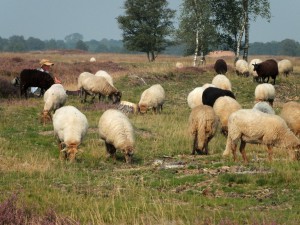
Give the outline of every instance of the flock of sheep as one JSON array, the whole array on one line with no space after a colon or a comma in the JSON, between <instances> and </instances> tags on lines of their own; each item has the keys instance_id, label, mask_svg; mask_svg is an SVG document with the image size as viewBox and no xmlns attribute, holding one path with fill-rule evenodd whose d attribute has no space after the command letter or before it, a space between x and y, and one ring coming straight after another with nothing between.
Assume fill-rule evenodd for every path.
<instances>
[{"instance_id":1,"label":"flock of sheep","mask_svg":"<svg viewBox=\"0 0 300 225\"><path fill-rule=\"evenodd\" d=\"M272 153L272 147L282 147L296 150L300 150L300 141L298 137L300 133L300 103L292 102L284 104L280 116L276 115L272 107L275 96L275 88L272 84L266 83L258 84L254 92L256 103L252 109L243 109L233 94L231 81L226 77L227 63L222 59L216 61L214 68L218 74L214 76L211 83L207 83L197 87L188 94L187 103L191 110L189 118L189 129L193 139L193 145L192 154L209 154L208 144L215 135L218 129L227 137L226 147L223 156L227 156L231 151L236 160L236 148L240 141L239 149L246 163L248 160L245 153L245 143L254 143L267 145L270 160ZM154 113L161 112L165 101L165 90L160 84L156 84L143 91L138 104L121 100L121 92L114 86L112 77L106 71L100 70L95 74L84 72L78 76L78 86L83 103L87 100L87 96L91 96L92 100L98 95L100 100L106 97L115 104L118 108L106 110L99 119L98 128L100 138L104 140L107 152L114 159L117 150L123 152L127 163L131 163L134 150L135 141L133 126L127 116L127 112L136 113L145 113L151 108ZM44 124L52 120L55 135L58 141L61 159L74 160L78 151L78 147L87 133L89 125L85 115L73 106L64 106L68 97L62 84L54 84L44 93L44 108L41 115L41 120ZM258 81L266 82L265 77L272 72L272 68L264 67L263 75L258 71L253 71L257 66L265 63L257 59L246 65L241 59L236 62L236 68L237 74L247 76L251 74ZM279 70L286 75L292 71L289 64L283 61L284 68L278 63ZM271 72L266 71L270 68Z\"/></svg>"},{"instance_id":2,"label":"flock of sheep","mask_svg":"<svg viewBox=\"0 0 300 225\"><path fill-rule=\"evenodd\" d=\"M273 108L272 109L275 96L275 88L272 84L266 83L257 84L254 95L256 103L252 109L242 109L241 105L236 100L233 92L230 80L226 77L227 63L222 59L216 61L214 68L217 73L222 71L225 74L218 74L212 80L211 84L205 84L201 87L198 87L189 93L187 100L189 106L192 110L189 120L190 131L194 138L194 143L192 153L207 154L209 141L214 137L217 129L217 123L220 123L221 132L227 137L226 147L223 156L227 156L231 151L236 161L236 151L238 143L240 143L239 149L245 162L248 162L245 150L246 143L262 144L267 146L270 161L272 159L272 147L280 147L295 150L293 157L298 158L300 147L300 142L299 138L300 132L300 103L292 101L284 104L280 115L275 115ZM271 76L275 80L279 72L287 75L294 70L290 60L283 60L277 63L275 60L267 60L263 62L261 60L255 59L248 64L245 60L238 60L235 67L237 74L247 76L251 73L255 81L268 82L268 76ZM263 68L258 71L257 68Z\"/></svg>"}]
</instances>

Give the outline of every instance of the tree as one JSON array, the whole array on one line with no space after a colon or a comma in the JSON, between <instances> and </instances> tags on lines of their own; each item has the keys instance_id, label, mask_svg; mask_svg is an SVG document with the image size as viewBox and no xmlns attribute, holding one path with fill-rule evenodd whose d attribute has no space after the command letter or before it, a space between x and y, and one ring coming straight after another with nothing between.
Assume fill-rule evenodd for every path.
<instances>
[{"instance_id":1,"label":"tree","mask_svg":"<svg viewBox=\"0 0 300 225\"><path fill-rule=\"evenodd\" d=\"M124 6L125 11L125 15L117 17L117 19L119 26L123 31L123 41L124 45L128 50L135 51L146 52L149 62L154 61L158 54L171 44L171 42L168 38L172 33L173 27L174 29L172 20L175 15L175 10L167 9L168 3L166 0L126 0Z\"/></svg>"},{"instance_id":2,"label":"tree","mask_svg":"<svg viewBox=\"0 0 300 225\"><path fill-rule=\"evenodd\" d=\"M9 38L8 47L7 51L8 49L8 51L17 52L23 52L27 50L27 45L25 40L23 36L20 36L14 35Z\"/></svg>"},{"instance_id":3,"label":"tree","mask_svg":"<svg viewBox=\"0 0 300 225\"><path fill-rule=\"evenodd\" d=\"M30 37L29 37L26 42L29 50L44 50L45 48L45 43L39 39L38 38Z\"/></svg>"},{"instance_id":4,"label":"tree","mask_svg":"<svg viewBox=\"0 0 300 225\"><path fill-rule=\"evenodd\" d=\"M215 45L217 39L217 35L215 27L212 22L210 2L209 0L185 0L182 5L180 17L180 22L178 31L176 36L180 43L184 43L186 47L186 54L194 53L194 61L193 65L196 66L197 58L201 53L207 53L211 46Z\"/></svg>"},{"instance_id":5,"label":"tree","mask_svg":"<svg viewBox=\"0 0 300 225\"><path fill-rule=\"evenodd\" d=\"M88 51L88 46L81 40L80 40L76 43L76 47L75 48L80 50L87 51Z\"/></svg>"},{"instance_id":6,"label":"tree","mask_svg":"<svg viewBox=\"0 0 300 225\"><path fill-rule=\"evenodd\" d=\"M82 35L78 33L75 33L68 35L65 37L65 41L68 48L73 49L76 47L77 42L81 40L82 42L83 38L83 35Z\"/></svg>"}]
</instances>

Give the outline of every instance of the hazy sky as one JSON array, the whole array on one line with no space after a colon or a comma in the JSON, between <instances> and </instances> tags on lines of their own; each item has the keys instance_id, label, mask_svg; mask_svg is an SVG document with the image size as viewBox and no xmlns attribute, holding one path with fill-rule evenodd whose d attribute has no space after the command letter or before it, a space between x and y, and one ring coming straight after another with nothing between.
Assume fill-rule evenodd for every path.
<instances>
[{"instance_id":1,"label":"hazy sky","mask_svg":"<svg viewBox=\"0 0 300 225\"><path fill-rule=\"evenodd\" d=\"M34 37L43 40L55 39L58 40L64 40L65 36L74 33L79 33L83 35L84 41L88 41L92 39L99 40L105 38L109 39L122 40L121 31L115 18L124 13L123 7L125 0L0 0L0 37L4 38L8 38L13 35L22 35L26 39L30 37ZM270 23L264 20L259 19L255 22L251 22L250 31L250 43L257 42L281 41L287 38L300 42L300 15L299 11L300 7L300 0L270 0L272 17ZM182 0L169 0L169 7L178 11Z\"/></svg>"}]
</instances>

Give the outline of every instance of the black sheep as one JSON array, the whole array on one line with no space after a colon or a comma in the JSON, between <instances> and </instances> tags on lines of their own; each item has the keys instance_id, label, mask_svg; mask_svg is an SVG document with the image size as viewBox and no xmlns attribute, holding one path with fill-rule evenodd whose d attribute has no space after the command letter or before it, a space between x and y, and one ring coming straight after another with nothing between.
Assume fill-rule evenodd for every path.
<instances>
[{"instance_id":1,"label":"black sheep","mask_svg":"<svg viewBox=\"0 0 300 225\"><path fill-rule=\"evenodd\" d=\"M225 75L227 71L227 62L226 64L225 60L221 59L219 59L215 62L214 66L214 70L215 70L217 74L221 74Z\"/></svg>"},{"instance_id":2,"label":"black sheep","mask_svg":"<svg viewBox=\"0 0 300 225\"><path fill-rule=\"evenodd\" d=\"M54 79L52 77L49 73L44 72L34 69L25 69L21 71L20 76L20 94L22 97L23 93L27 99L28 95L27 97L27 89L30 87L38 87L42 89L42 92L46 90L51 87L54 83Z\"/></svg>"},{"instance_id":3,"label":"black sheep","mask_svg":"<svg viewBox=\"0 0 300 225\"><path fill-rule=\"evenodd\" d=\"M215 102L218 98L223 96L227 96L231 97L235 99L233 92L226 90L214 87L208 87L203 91L202 98L202 102L204 105L208 105L212 107L214 107L213 106Z\"/></svg>"},{"instance_id":4,"label":"black sheep","mask_svg":"<svg viewBox=\"0 0 300 225\"><path fill-rule=\"evenodd\" d=\"M270 76L273 80L273 85L275 85L276 76L279 74L278 67L278 63L273 59L269 59L265 61L258 64L251 64L255 67L254 68L253 70L257 72L258 76L257 80L258 79L259 79L263 82L268 83Z\"/></svg>"}]
</instances>

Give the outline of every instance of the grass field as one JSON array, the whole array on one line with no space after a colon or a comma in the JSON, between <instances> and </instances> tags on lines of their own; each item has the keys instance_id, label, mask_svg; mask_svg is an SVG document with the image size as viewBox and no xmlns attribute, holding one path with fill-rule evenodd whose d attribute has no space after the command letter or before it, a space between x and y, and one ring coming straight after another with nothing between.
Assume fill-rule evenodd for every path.
<instances>
[{"instance_id":1,"label":"grass field","mask_svg":"<svg viewBox=\"0 0 300 225\"><path fill-rule=\"evenodd\" d=\"M193 57L159 56L155 63L147 63L145 55L123 55L105 54L93 55L78 53L47 52L49 53L0 54L0 78L9 81L24 68L37 67L40 58L48 58L56 63L53 69L68 90L76 90L76 79L81 72L87 71L95 73L99 69L105 70L113 76L115 85L123 94L121 99L138 103L142 91L154 84L160 83L166 91L166 100L162 114L128 115L135 129L136 144L133 164L129 165L124 162L124 156L118 152L116 161L106 158L105 146L103 141L99 139L97 128L98 121L104 110L98 103L81 103L78 96L68 96L67 104L76 107L87 116L89 123L89 131L82 144L76 163L63 162L59 160L59 153L51 122L43 127L39 120L39 115L43 108L44 103L42 98L31 98L27 100L16 97L0 98L0 224L168 224L172 225L185 224L273 224L300 224L300 182L299 177L300 165L298 161L291 161L285 149L275 149L273 161L269 163L265 146L257 145L246 145L246 152L250 162L245 165L239 153L237 162L233 161L232 156L225 158L221 157L227 140L219 131L209 144L210 151L208 156L192 156L192 138L188 132L188 119L190 112L186 100L189 92L205 83L210 83L214 75L213 66L214 58L207 59L207 64L196 69L191 67ZM279 76L275 85L276 93L274 108L278 115L283 103L292 100L300 102L300 58L290 58L294 64L294 73L288 77ZM230 69L226 75L231 81L238 102L245 108L252 108L254 104L254 91L257 84L253 82L251 77L245 78L236 76L232 65L233 59L227 58ZM186 68L180 70L175 68L176 61L183 62ZM91 55L97 59L95 64L88 62ZM259 57L265 59L271 56Z\"/></svg>"}]
</instances>

